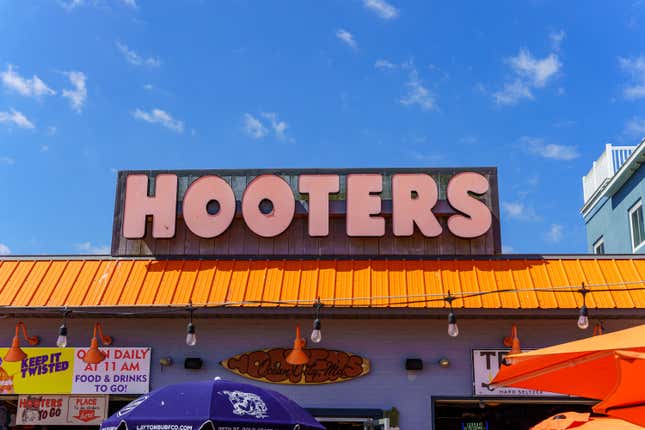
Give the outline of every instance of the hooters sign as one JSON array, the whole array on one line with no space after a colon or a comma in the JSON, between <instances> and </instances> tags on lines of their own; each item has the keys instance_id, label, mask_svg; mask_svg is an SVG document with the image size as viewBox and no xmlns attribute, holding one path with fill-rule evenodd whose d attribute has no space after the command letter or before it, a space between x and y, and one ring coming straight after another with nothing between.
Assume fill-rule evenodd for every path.
<instances>
[{"instance_id":1,"label":"hooters sign","mask_svg":"<svg viewBox=\"0 0 645 430\"><path fill-rule=\"evenodd\" d=\"M296 215L307 217L307 234L311 237L327 237L330 233L330 216L341 216L345 217L345 233L347 237L383 237L386 233L386 217L391 218L387 225L392 235L402 237L414 235L415 227L427 238L439 237L447 229L455 236L466 239L476 238L485 234L491 229L494 217L489 204L496 199L496 182L493 199L488 194L492 191L488 176L478 172L458 169L448 173L431 174L420 171L373 173L365 171L349 171L339 174L327 171L305 172L282 174L263 171L251 177L247 174L241 186L237 176L219 172L123 172L120 181L118 198L122 199L121 229L119 233L126 239L139 239L145 237L148 222L154 239L166 239L175 237L177 219L181 216L188 230L199 238L212 239L224 234L237 216L241 217L250 231L262 238L276 237L288 230ZM439 212L448 219L443 225L436 219Z\"/></svg>"},{"instance_id":2,"label":"hooters sign","mask_svg":"<svg viewBox=\"0 0 645 430\"><path fill-rule=\"evenodd\" d=\"M318 348L309 348L305 350L310 360L304 365L292 365L286 362L286 358L291 350L283 348L274 348L240 354L223 361L220 364L229 371L250 379L264 382L282 384L324 384L341 382L357 378L366 375L370 370L370 363L368 359L348 352Z\"/></svg>"}]
</instances>

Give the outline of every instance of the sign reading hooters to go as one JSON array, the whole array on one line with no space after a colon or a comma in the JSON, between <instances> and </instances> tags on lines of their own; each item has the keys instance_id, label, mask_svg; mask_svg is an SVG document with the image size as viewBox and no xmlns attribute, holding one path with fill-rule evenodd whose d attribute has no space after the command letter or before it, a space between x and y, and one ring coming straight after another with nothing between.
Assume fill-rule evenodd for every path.
<instances>
[{"instance_id":1,"label":"sign reading hooters to go","mask_svg":"<svg viewBox=\"0 0 645 430\"><path fill-rule=\"evenodd\" d=\"M185 179L186 174L161 172L151 175L147 173L125 172L120 196L123 200L121 233L125 239L140 239L146 235L146 224L151 217L153 239L171 238L175 236L177 218L180 213L187 228L197 237L208 239L223 235L231 225L236 215L240 213L248 229L260 237L269 238L279 236L289 228L296 214L297 202L302 202L306 209L308 235L312 237L327 237L330 233L330 201L342 201L346 235L350 237L383 237L386 233L383 195L386 190L391 218L391 233L395 236L413 236L416 227L426 238L438 237L447 229L455 236L466 239L476 238L485 234L491 229L493 214L484 198L491 190L489 179L479 172L460 170L448 177L440 187L433 175L421 172L382 173L350 172L341 174L304 172L289 176L292 181L288 183L283 175L262 172L246 182L243 191L236 188L230 176L211 174L206 171L192 177L185 189L181 189L180 179ZM444 226L438 221L436 210L439 202L447 202L451 211Z\"/></svg>"}]
</instances>

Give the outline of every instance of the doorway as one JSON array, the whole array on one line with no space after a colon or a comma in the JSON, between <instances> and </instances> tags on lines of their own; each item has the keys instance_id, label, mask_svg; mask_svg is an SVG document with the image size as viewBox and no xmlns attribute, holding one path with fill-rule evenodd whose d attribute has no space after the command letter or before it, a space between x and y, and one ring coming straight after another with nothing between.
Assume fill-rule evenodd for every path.
<instances>
[{"instance_id":1,"label":"doorway","mask_svg":"<svg viewBox=\"0 0 645 430\"><path fill-rule=\"evenodd\" d=\"M555 400L549 399L465 399L433 400L433 430L527 430L541 421L558 413L571 411L580 412L590 412L593 402L583 400L559 399Z\"/></svg>"},{"instance_id":2,"label":"doorway","mask_svg":"<svg viewBox=\"0 0 645 430\"><path fill-rule=\"evenodd\" d=\"M312 408L307 410L328 430L389 430L389 419L383 417L383 411L379 409L338 409L334 408L324 409Z\"/></svg>"},{"instance_id":3,"label":"doorway","mask_svg":"<svg viewBox=\"0 0 645 430\"><path fill-rule=\"evenodd\" d=\"M389 419L381 419L375 420L371 418L351 418L315 417L319 422L325 426L326 430L389 430Z\"/></svg>"}]
</instances>

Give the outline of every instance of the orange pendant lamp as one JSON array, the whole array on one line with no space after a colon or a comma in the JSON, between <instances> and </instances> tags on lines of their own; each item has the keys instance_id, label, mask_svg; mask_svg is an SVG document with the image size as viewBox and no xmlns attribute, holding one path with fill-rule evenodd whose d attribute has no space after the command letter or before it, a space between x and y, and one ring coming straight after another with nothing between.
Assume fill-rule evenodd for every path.
<instances>
[{"instance_id":1,"label":"orange pendant lamp","mask_svg":"<svg viewBox=\"0 0 645 430\"><path fill-rule=\"evenodd\" d=\"M511 348L509 354L517 354L521 353L521 348L517 330L517 326L513 323L511 331L511 336L504 338L504 345ZM506 359L508 364L513 364L514 360L511 358Z\"/></svg>"},{"instance_id":2,"label":"orange pendant lamp","mask_svg":"<svg viewBox=\"0 0 645 430\"><path fill-rule=\"evenodd\" d=\"M104 336L102 330L101 324L97 322L94 327L93 338L92 338L90 347L83 358L83 362L90 364L97 364L101 362L106 359L106 354L98 348L97 332L100 334L101 341L104 346L108 346L112 344L112 338L109 336Z\"/></svg>"},{"instance_id":3,"label":"orange pendant lamp","mask_svg":"<svg viewBox=\"0 0 645 430\"><path fill-rule=\"evenodd\" d=\"M306 342L301 336L300 328L299 324L296 328L296 337L294 341L294 347L292 351L287 355L286 360L287 363L293 365L303 365L308 363L309 359L307 355L304 350L305 344L306 346Z\"/></svg>"},{"instance_id":4,"label":"orange pendant lamp","mask_svg":"<svg viewBox=\"0 0 645 430\"><path fill-rule=\"evenodd\" d=\"M28 336L24 323L21 321L16 324L15 331L15 336L13 337L12 344L7 353L4 357L3 360L7 362L19 362L27 358L27 354L20 348L19 333L20 329L22 329L23 337L31 346L36 346L39 342L39 338L35 336Z\"/></svg>"}]
</instances>

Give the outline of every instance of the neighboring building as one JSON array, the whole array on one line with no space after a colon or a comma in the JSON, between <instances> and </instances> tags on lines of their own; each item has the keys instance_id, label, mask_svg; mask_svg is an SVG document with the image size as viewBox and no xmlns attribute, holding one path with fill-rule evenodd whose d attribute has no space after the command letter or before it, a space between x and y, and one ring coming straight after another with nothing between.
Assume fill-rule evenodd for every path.
<instances>
[{"instance_id":1,"label":"neighboring building","mask_svg":"<svg viewBox=\"0 0 645 430\"><path fill-rule=\"evenodd\" d=\"M0 412L14 416L17 424L40 430L56 424L85 430L139 395L171 383L220 377L267 386L283 393L307 408L331 430L386 430L389 425L405 430L524 429L557 412L588 409L591 401L514 388L491 388L489 384L509 351L508 337L516 324L523 348L538 348L592 335L595 319L606 319L605 329L612 331L643 323L645 256L581 256L501 255L496 168L370 170L120 172L118 181L111 256L0 256L0 358ZM307 340L307 364L290 364L287 360L298 324ZM88 349L91 336L99 334L97 323L102 324L109 348L100 347L108 355L95 362L97 349ZM309 336L316 316L322 321L322 339ZM33 337L30 345L24 340L19 318ZM21 342L26 358L8 346ZM65 320L69 337L56 336ZM590 314L579 317L584 296Z\"/></svg>"},{"instance_id":2,"label":"neighboring building","mask_svg":"<svg viewBox=\"0 0 645 430\"><path fill-rule=\"evenodd\" d=\"M584 204L581 210L586 226L588 250L595 254L618 254L645 253L645 231L643 211L643 201L645 197L645 169L641 167L645 159L645 139L637 146L614 146L608 143L604 152L593 165L589 172L582 180L583 184Z\"/></svg>"}]
</instances>

